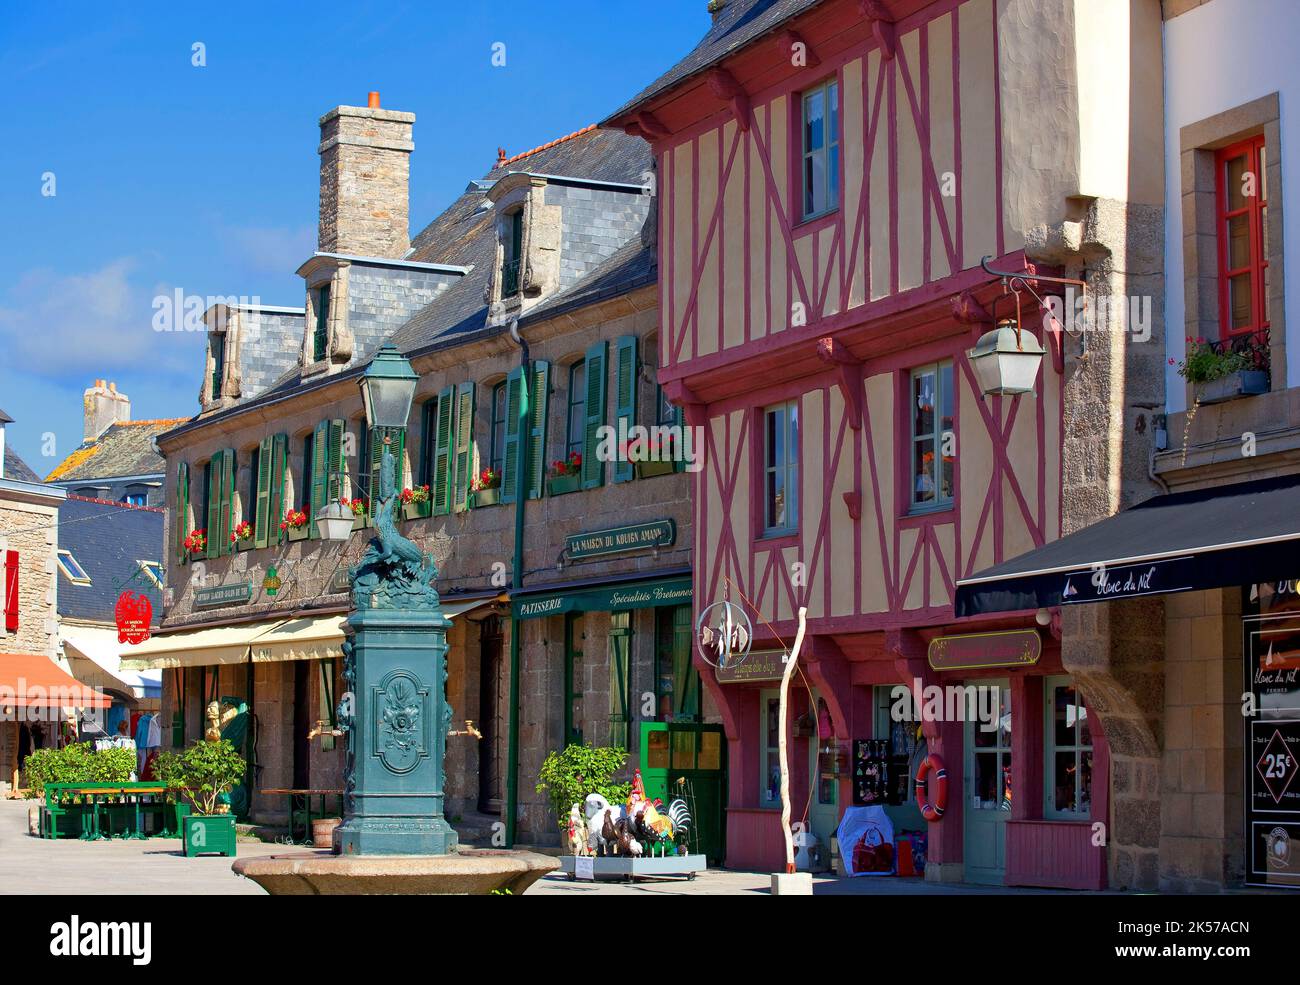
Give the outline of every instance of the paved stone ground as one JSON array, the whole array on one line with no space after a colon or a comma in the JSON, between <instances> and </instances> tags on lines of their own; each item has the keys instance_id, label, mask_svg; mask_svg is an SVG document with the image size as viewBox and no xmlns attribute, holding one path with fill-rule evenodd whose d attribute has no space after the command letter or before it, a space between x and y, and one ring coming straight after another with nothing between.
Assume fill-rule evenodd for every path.
<instances>
[{"instance_id":1,"label":"paved stone ground","mask_svg":"<svg viewBox=\"0 0 1300 985\"><path fill-rule=\"evenodd\" d=\"M265 895L259 886L231 872L231 859L219 857L184 858L179 839L82 841L70 840L49 841L28 835L27 811L36 802L0 800L0 894L146 895L151 894L220 895ZM715 870L700 875L693 882L679 879L643 880L632 884L612 882L571 882L557 875L537 882L527 895L734 895L767 894L771 883L769 874ZM819 877L814 880L815 895L872 895L993 894L1010 892L996 887L940 886L915 879L867 878L854 880ZM241 840L238 845L239 857L264 856L295 850L269 843ZM1037 892L1032 890L1013 890L1017 893Z\"/></svg>"}]
</instances>

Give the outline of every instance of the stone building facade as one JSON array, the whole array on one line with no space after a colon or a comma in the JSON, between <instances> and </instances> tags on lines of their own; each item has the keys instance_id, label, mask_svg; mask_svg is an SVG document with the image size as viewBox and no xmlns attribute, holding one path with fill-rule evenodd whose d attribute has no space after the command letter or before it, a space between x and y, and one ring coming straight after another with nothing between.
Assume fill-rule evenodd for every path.
<instances>
[{"instance_id":1,"label":"stone building facade","mask_svg":"<svg viewBox=\"0 0 1300 985\"><path fill-rule=\"evenodd\" d=\"M410 254L394 223L406 214L404 176L413 115L343 107L322 118L321 249L299 269L307 294L304 317L260 322L259 346L278 331L281 351L299 352L297 363L254 392L229 387L232 372L250 378L254 349L237 338L244 315L211 318L202 413L159 438L168 463L168 581L163 629L136 653L136 665L164 668L163 720L174 722L173 745L199 737L205 703L228 698L252 709L253 818L283 821L288 799L260 790L342 787L343 741L332 724L340 689L342 623L349 607L345 574L371 538L368 500L381 437L366 428L356 379L381 341L398 346L420 376L409 427L395 447L401 488L430 490L428 503L408 506L401 530L432 556L450 628L447 691L456 716L447 751L447 811L468 839L488 838L513 804L513 832L519 840L554 842L559 830L535 782L543 756L572 740L626 745L635 758L643 707L656 718L661 661L672 658L672 606L638 608L640 600L551 617L519 618L521 599L565 596L556 605L600 604L593 593L690 582L689 476L680 470L639 478L631 465L596 460L596 425L677 423L655 380L657 318L655 253L641 241L655 214L641 179L651 165L638 140L588 129L500 163L415 238ZM520 572L515 574L514 456L520 439L508 416L523 385L521 342L528 351L530 419ZM566 549L570 536L652 522L673 531L650 548L573 558ZM335 497L357 503L356 530L348 543L325 542L309 519L302 531L280 529L288 511L314 512ZM575 447L589 459L577 489L553 487L549 473ZM406 134L335 136L357 121L403 124ZM517 723L511 730L509 649L519 632ZM504 242L531 270L506 289ZM349 166L325 158L358 152L380 156L344 182ZM208 546L196 553L182 543L202 528ZM678 625L689 624L689 593L675 605ZM508 479L473 488L485 468ZM213 378L215 348L225 347L224 374ZM245 542L235 533L243 521L254 531ZM697 688L691 716L704 719ZM518 211L523 242L511 242Z\"/></svg>"}]
</instances>

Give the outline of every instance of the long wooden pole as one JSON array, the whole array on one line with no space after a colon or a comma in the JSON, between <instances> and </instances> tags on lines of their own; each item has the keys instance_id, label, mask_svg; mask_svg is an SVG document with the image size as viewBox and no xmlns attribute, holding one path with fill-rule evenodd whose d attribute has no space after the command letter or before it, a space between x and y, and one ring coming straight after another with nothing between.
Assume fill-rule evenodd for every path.
<instances>
[{"instance_id":1,"label":"long wooden pole","mask_svg":"<svg viewBox=\"0 0 1300 985\"><path fill-rule=\"evenodd\" d=\"M800 607L798 611L798 628L793 647L786 661L781 682L779 702L779 751L780 773L781 819L786 855L786 873L795 873L794 852L791 824L791 809L789 788L788 735L787 707L789 686L803 642L806 625L806 607Z\"/></svg>"}]
</instances>

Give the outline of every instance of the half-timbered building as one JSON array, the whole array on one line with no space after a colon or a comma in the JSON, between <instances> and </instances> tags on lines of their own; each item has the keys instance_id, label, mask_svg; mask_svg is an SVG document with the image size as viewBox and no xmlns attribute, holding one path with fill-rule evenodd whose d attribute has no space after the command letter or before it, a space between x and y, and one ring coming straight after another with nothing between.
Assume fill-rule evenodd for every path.
<instances>
[{"instance_id":1,"label":"half-timbered building","mask_svg":"<svg viewBox=\"0 0 1300 985\"><path fill-rule=\"evenodd\" d=\"M603 123L646 138L656 155L660 189L660 382L702 437L704 468L694 477L695 609L728 598L749 612L757 639L746 665L726 674L698 664L725 723L729 749L728 865L777 871L784 863L776 778L780 664L805 610L808 628L792 703L792 804L825 849L846 807L880 802L898 830L928 835L928 879L1082 887L1153 884L1155 859L1145 851L1146 804L1120 796L1156 778L1130 771L1135 720L1144 716L1142 655L1118 625L1066 625L1055 609L955 617L956 583L1113 511L1149 489L1150 417L1164 360L1159 312L1135 333L1120 320L1089 332L1043 315L1069 288L1033 276L1082 280L1091 304L1155 295L1160 263L1160 19L1159 4L927 0L715 1L713 28L685 58ZM989 396L969 351L994 322L1018 315L1020 326L1047 350L1030 393ZM990 713L923 717L894 690L902 684L918 699L931 687L978 685ZM916 768L931 753L944 761L950 793L943 818L926 823L913 801ZM863 764L890 775L888 791L859 782Z\"/></svg>"}]
</instances>

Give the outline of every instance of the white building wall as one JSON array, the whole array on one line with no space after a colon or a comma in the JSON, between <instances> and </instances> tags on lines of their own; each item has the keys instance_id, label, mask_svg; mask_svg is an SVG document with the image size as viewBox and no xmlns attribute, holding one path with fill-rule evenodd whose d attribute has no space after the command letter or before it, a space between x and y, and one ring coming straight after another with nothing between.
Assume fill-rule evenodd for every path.
<instances>
[{"instance_id":1,"label":"white building wall","mask_svg":"<svg viewBox=\"0 0 1300 985\"><path fill-rule=\"evenodd\" d=\"M1293 0L1213 0L1164 23L1164 39L1166 227L1165 238L1167 356L1175 362L1165 365L1168 411L1186 410L1185 385L1176 368L1184 356L1184 288L1179 131L1185 126L1275 92L1279 93L1284 212L1285 302L1287 380L1294 386L1300 379L1300 204L1295 197L1300 194L1300 4ZM1280 190L1270 188L1270 198L1276 199Z\"/></svg>"}]
</instances>

